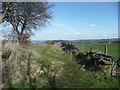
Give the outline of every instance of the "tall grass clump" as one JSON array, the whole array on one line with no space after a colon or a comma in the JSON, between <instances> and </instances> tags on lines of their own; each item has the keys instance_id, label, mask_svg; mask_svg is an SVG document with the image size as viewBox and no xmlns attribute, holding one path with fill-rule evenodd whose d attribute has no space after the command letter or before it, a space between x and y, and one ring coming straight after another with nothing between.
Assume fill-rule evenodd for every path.
<instances>
[{"instance_id":1,"label":"tall grass clump","mask_svg":"<svg viewBox=\"0 0 120 90\"><path fill-rule=\"evenodd\" d=\"M15 83L21 82L25 82L23 83L22 83L25 88L24 84L29 84L27 85L25 86L33 87L33 79L35 79L40 70L39 71L37 60L40 58L38 54L35 52L27 48L23 48L22 45L21 45L17 43L6 43L2 48L2 75L3 87L13 88Z\"/></svg>"}]
</instances>

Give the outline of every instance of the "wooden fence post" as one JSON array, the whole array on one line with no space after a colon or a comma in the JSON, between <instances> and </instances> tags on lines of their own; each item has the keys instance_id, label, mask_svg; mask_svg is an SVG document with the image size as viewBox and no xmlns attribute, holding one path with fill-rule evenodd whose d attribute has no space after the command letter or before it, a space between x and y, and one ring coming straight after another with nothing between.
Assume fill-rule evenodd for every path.
<instances>
[{"instance_id":1,"label":"wooden fence post","mask_svg":"<svg viewBox=\"0 0 120 90\"><path fill-rule=\"evenodd\" d=\"M107 55L107 45L105 45L105 55Z\"/></svg>"}]
</instances>

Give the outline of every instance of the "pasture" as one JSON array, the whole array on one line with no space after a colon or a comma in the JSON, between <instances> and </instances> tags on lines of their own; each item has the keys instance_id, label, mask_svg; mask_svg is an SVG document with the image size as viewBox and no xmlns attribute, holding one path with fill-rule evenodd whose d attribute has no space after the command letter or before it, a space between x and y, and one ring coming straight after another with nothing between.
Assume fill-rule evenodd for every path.
<instances>
[{"instance_id":1,"label":"pasture","mask_svg":"<svg viewBox=\"0 0 120 90\"><path fill-rule=\"evenodd\" d=\"M106 52L105 51L105 45L107 45L107 55L112 56L112 57L115 61L119 59L117 58L120 58L119 51L120 53L120 44L113 44L109 43L111 44L107 44L103 43L105 44L101 43L90 43L92 44L88 43L76 43L76 47L83 51L84 52L90 51L92 47L93 50L100 51L102 53Z\"/></svg>"}]
</instances>

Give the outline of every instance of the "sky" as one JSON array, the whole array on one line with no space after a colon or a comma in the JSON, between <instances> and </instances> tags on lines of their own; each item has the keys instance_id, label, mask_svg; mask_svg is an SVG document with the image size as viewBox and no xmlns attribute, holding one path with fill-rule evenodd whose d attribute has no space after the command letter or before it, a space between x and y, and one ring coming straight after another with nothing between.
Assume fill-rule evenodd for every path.
<instances>
[{"instance_id":1,"label":"sky","mask_svg":"<svg viewBox=\"0 0 120 90\"><path fill-rule=\"evenodd\" d=\"M44 29L37 31L33 32L36 34L30 39L35 40L71 40L88 39L102 39L113 38L117 38L118 36L118 3L116 2L50 2L50 4L54 4L55 6L51 9L53 12L53 18L50 22L51 24L49 25Z\"/></svg>"},{"instance_id":2,"label":"sky","mask_svg":"<svg viewBox=\"0 0 120 90\"><path fill-rule=\"evenodd\" d=\"M37 28L37 29L34 33L35 35L30 38L33 40L73 40L90 39L102 39L113 38L117 38L118 36L118 3L116 2L49 2L49 4L54 4L55 6L50 10L53 12L53 16L52 20L48 21L51 23L45 27L47 28L41 28L43 29Z\"/></svg>"}]
</instances>

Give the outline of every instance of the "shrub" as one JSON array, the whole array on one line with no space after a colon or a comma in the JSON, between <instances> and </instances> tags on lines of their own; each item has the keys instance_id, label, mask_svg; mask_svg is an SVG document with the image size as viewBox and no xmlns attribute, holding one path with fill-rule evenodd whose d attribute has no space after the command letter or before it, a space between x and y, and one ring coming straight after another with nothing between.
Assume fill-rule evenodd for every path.
<instances>
[{"instance_id":1,"label":"shrub","mask_svg":"<svg viewBox=\"0 0 120 90\"><path fill-rule=\"evenodd\" d=\"M9 49L6 48L2 49L2 58L3 60L7 60L11 54L13 52Z\"/></svg>"}]
</instances>

